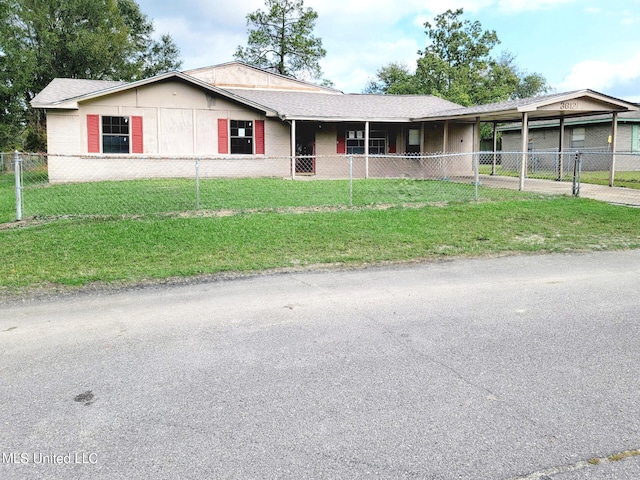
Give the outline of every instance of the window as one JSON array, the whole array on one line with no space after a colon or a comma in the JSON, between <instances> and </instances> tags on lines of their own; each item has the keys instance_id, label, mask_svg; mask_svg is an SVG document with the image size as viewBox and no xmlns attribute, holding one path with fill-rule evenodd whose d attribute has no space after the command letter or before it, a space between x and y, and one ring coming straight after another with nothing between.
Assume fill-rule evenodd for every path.
<instances>
[{"instance_id":1,"label":"window","mask_svg":"<svg viewBox=\"0 0 640 480\"><path fill-rule=\"evenodd\" d=\"M573 128L571 135L571 149L585 148L585 128Z\"/></svg>"},{"instance_id":2,"label":"window","mask_svg":"<svg viewBox=\"0 0 640 480\"><path fill-rule=\"evenodd\" d=\"M253 121L231 120L230 123L230 138L231 154L253 154Z\"/></svg>"},{"instance_id":3,"label":"window","mask_svg":"<svg viewBox=\"0 0 640 480\"><path fill-rule=\"evenodd\" d=\"M346 150L347 154L365 154L365 139L364 130L351 130L347 131Z\"/></svg>"},{"instance_id":4,"label":"window","mask_svg":"<svg viewBox=\"0 0 640 480\"><path fill-rule=\"evenodd\" d=\"M116 154L125 154L130 152L130 138L129 117L109 116L102 116L102 137L103 153Z\"/></svg>"},{"instance_id":5,"label":"window","mask_svg":"<svg viewBox=\"0 0 640 480\"><path fill-rule=\"evenodd\" d=\"M410 128L407 130L406 143L407 143L406 148L406 153L419 153L421 149L421 130L418 128Z\"/></svg>"},{"instance_id":6,"label":"window","mask_svg":"<svg viewBox=\"0 0 640 480\"><path fill-rule=\"evenodd\" d=\"M230 120L226 118L219 118L217 122L218 124L218 154L228 154L265 155L265 120Z\"/></svg>"},{"instance_id":7,"label":"window","mask_svg":"<svg viewBox=\"0 0 640 480\"><path fill-rule=\"evenodd\" d=\"M97 114L87 114L86 118L87 122L87 153L98 153L113 154L144 153L143 116L137 116L126 117L118 116L101 116Z\"/></svg>"},{"instance_id":8,"label":"window","mask_svg":"<svg viewBox=\"0 0 640 480\"><path fill-rule=\"evenodd\" d=\"M346 154L365 154L365 130L347 130L346 147ZM383 131L370 131L369 137L369 154L386 154L386 133Z\"/></svg>"},{"instance_id":9,"label":"window","mask_svg":"<svg viewBox=\"0 0 640 480\"><path fill-rule=\"evenodd\" d=\"M371 131L369 141L369 154L386 154L386 133L383 131Z\"/></svg>"},{"instance_id":10,"label":"window","mask_svg":"<svg viewBox=\"0 0 640 480\"><path fill-rule=\"evenodd\" d=\"M409 129L408 140L408 145L413 146L419 146L420 144L420 130L418 129Z\"/></svg>"}]
</instances>

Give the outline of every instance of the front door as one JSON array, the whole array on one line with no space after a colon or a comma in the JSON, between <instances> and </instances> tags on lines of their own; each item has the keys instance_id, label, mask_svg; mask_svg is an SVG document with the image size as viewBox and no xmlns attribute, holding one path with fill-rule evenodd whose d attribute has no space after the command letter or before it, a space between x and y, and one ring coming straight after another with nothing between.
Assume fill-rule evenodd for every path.
<instances>
[{"instance_id":1,"label":"front door","mask_svg":"<svg viewBox=\"0 0 640 480\"><path fill-rule=\"evenodd\" d=\"M296 157L295 170L296 174L315 174L315 136L316 128L314 124L299 123L296 132Z\"/></svg>"}]
</instances>

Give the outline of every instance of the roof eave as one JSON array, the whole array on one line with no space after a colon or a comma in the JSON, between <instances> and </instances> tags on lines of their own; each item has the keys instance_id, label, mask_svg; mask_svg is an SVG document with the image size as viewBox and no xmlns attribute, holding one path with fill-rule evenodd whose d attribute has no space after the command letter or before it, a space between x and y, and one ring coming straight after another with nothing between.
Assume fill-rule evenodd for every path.
<instances>
[{"instance_id":1,"label":"roof eave","mask_svg":"<svg viewBox=\"0 0 640 480\"><path fill-rule=\"evenodd\" d=\"M342 123L362 123L366 122L375 123L406 123L416 121L410 118L386 117L366 117L344 116L318 116L306 115L282 114L278 116L284 121L313 121L329 123L331 122Z\"/></svg>"}]
</instances>

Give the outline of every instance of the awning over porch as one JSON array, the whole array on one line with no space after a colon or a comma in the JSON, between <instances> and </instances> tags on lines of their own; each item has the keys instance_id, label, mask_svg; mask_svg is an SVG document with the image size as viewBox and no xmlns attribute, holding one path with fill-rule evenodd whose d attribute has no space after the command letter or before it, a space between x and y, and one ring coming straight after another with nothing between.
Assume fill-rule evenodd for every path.
<instances>
[{"instance_id":1,"label":"awning over porch","mask_svg":"<svg viewBox=\"0 0 640 480\"><path fill-rule=\"evenodd\" d=\"M521 121L525 113L529 120L553 119L602 114L611 113L609 114L638 110L638 105L590 90L579 90L542 96L470 107L466 107L437 112L438 113L414 120L419 121L437 121L496 122L500 123Z\"/></svg>"}]
</instances>

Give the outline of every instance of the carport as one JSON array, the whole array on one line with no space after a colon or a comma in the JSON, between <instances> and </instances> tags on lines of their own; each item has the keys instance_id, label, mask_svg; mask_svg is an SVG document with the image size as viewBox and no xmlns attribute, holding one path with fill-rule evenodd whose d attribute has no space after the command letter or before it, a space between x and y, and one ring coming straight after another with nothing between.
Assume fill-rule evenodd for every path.
<instances>
[{"instance_id":1,"label":"carport","mask_svg":"<svg viewBox=\"0 0 640 480\"><path fill-rule=\"evenodd\" d=\"M522 153L519 181L519 190L524 189L524 181L527 170L527 155L529 139L529 122L533 120L560 120L559 149L561 161L565 153L564 136L564 127L566 118L607 114L611 114L612 119L610 148L612 153L616 152L617 117L619 113L638 110L638 106L629 102L590 90L587 89L522 99L477 106L454 109L416 120L421 121L444 121L444 145L447 144L448 127L450 123L475 123L474 151L480 152L480 123L493 123L493 153L497 150L496 128L499 123L521 123ZM615 154L612 159L610 184L613 185L613 176L615 169Z\"/></svg>"}]
</instances>

